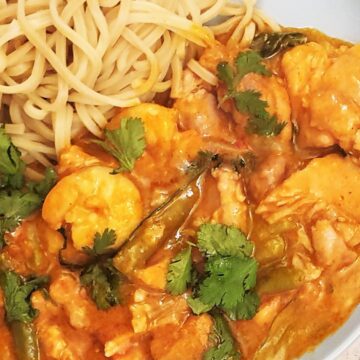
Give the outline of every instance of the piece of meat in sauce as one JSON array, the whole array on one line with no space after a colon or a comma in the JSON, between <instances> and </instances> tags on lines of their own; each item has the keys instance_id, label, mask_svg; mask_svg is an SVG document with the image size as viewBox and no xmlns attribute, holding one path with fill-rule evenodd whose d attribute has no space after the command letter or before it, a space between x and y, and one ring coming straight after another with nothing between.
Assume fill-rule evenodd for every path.
<instances>
[{"instance_id":1,"label":"piece of meat in sauce","mask_svg":"<svg viewBox=\"0 0 360 360\"><path fill-rule=\"evenodd\" d=\"M293 48L285 54L282 61L282 70L286 78L293 109L293 117L299 128L299 135L298 140L301 147L326 147L337 144L347 152L359 155L360 147L360 69L358 65L360 60L360 44L352 47L343 46L335 50L316 43L310 43Z\"/></svg>"}]
</instances>

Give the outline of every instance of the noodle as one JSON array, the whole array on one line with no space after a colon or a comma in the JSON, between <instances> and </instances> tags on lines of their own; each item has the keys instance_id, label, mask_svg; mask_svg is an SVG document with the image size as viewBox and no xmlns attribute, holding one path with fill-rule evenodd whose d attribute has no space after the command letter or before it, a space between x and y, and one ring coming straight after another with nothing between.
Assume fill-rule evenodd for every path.
<instances>
[{"instance_id":1,"label":"noodle","mask_svg":"<svg viewBox=\"0 0 360 360\"><path fill-rule=\"evenodd\" d=\"M116 111L115 107L128 107L144 101L151 101L157 93L171 90L171 97L176 98L181 94L183 72L186 67L209 84L215 85L218 79L197 61L200 49L214 43L214 37L233 31L228 43L235 42L247 47L258 30L268 27L279 31L279 26L254 7L256 0L244 0L244 4L234 4L227 0L47 0L30 0L6 1L2 0L0 8L0 103L8 105L11 122L4 127L12 137L15 145L19 147L28 163L35 162L45 165L50 164L49 160L55 160L60 151L71 144L71 140L86 130L100 138L102 130ZM220 15L226 18L219 24L205 27ZM30 176L37 173L29 171Z\"/></svg>"}]
</instances>

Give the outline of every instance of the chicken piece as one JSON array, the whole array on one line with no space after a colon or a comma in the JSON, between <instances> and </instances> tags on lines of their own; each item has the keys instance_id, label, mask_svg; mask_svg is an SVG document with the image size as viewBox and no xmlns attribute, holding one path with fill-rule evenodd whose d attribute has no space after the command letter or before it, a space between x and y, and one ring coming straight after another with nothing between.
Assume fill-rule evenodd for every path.
<instances>
[{"instance_id":1,"label":"chicken piece","mask_svg":"<svg viewBox=\"0 0 360 360\"><path fill-rule=\"evenodd\" d=\"M310 43L295 48L285 54L282 63L282 68L288 83L290 96L292 101L294 112L294 117L297 121L299 126L299 144L304 147L324 147L339 144L346 152L359 154L360 148L360 71L357 65L360 59L360 44L347 49L342 47L335 56L328 53L326 49L318 44Z\"/></svg>"},{"instance_id":2,"label":"chicken piece","mask_svg":"<svg viewBox=\"0 0 360 360\"><path fill-rule=\"evenodd\" d=\"M352 227L353 231L344 231L338 223L357 224L360 220L360 211L358 204L360 197L360 170L349 158L345 159L334 154L326 157L312 160L306 168L294 174L262 201L256 210L257 214L262 215L268 222L273 223L290 218L306 226L311 226L312 232L312 243L318 263L323 267L330 266L336 268L347 266L355 260L357 254L348 247L353 243L357 243L356 236L356 226Z\"/></svg>"},{"instance_id":3,"label":"chicken piece","mask_svg":"<svg viewBox=\"0 0 360 360\"><path fill-rule=\"evenodd\" d=\"M181 297L174 297L169 295L156 293L151 293L141 289L135 290L134 299L134 303L129 307L132 314L132 323L135 334L151 330L157 327L169 324L173 324L178 326L184 322L189 315L189 309L186 300Z\"/></svg>"},{"instance_id":4,"label":"chicken piece","mask_svg":"<svg viewBox=\"0 0 360 360\"><path fill-rule=\"evenodd\" d=\"M288 161L287 157L280 153L271 153L263 159L249 175L248 189L249 191L248 195L256 202L260 202L266 195L283 181L287 174L288 166Z\"/></svg>"},{"instance_id":5,"label":"chicken piece","mask_svg":"<svg viewBox=\"0 0 360 360\"><path fill-rule=\"evenodd\" d=\"M65 177L59 181L46 197L42 211L42 216L52 229L58 229L65 224L70 224L74 247L79 250L86 246L92 247L95 232L103 233L106 228L115 230L117 237L115 246L121 245L136 227L142 218L142 203L139 191L132 181L120 174L111 174L112 168L98 166L85 168Z\"/></svg>"},{"instance_id":6,"label":"chicken piece","mask_svg":"<svg viewBox=\"0 0 360 360\"><path fill-rule=\"evenodd\" d=\"M327 336L338 328L339 324L343 323L348 317L360 300L360 277L358 276L360 269L360 259L356 259L354 263L340 271L334 272L331 270L319 279L313 282L307 284L299 291L297 295L274 320L271 325L271 328L266 339L256 353L254 359L257 360L263 360L274 359L278 360L295 359L299 357L306 349L310 350L319 343Z\"/></svg>"},{"instance_id":7,"label":"chicken piece","mask_svg":"<svg viewBox=\"0 0 360 360\"><path fill-rule=\"evenodd\" d=\"M184 162L193 159L202 147L202 142L201 138L196 131L192 130L183 132L179 132L177 127L178 115L178 111L174 109L170 109L156 104L145 103L134 107L121 110L111 121L108 125L109 129L117 129L122 118L127 117L137 117L141 118L144 124L145 131L146 147L145 153L136 163L133 173L144 182L151 182L157 185L167 184L177 179L184 165ZM161 176L158 175L161 170Z\"/></svg>"},{"instance_id":8,"label":"chicken piece","mask_svg":"<svg viewBox=\"0 0 360 360\"><path fill-rule=\"evenodd\" d=\"M179 127L184 130L194 129L205 138L209 138L226 141L232 143L236 142L236 139L231 130L232 123L227 118L224 112L219 109L218 106L217 101L214 95L202 89L194 93L189 94L188 96L177 100L174 105L174 108L179 110Z\"/></svg>"},{"instance_id":9,"label":"chicken piece","mask_svg":"<svg viewBox=\"0 0 360 360\"><path fill-rule=\"evenodd\" d=\"M220 208L216 210L212 217L215 222L231 226L236 226L246 233L249 229L249 212L248 205L240 175L233 170L228 168L219 168L221 169L216 169L212 172L212 176L217 180L217 187L220 194Z\"/></svg>"},{"instance_id":10,"label":"chicken piece","mask_svg":"<svg viewBox=\"0 0 360 360\"><path fill-rule=\"evenodd\" d=\"M329 220L318 220L312 228L312 233L313 245L316 252L316 256L320 264L324 267L332 267L336 269L340 267L348 265L354 262L357 257L356 252L349 250L341 235L334 228Z\"/></svg>"},{"instance_id":11,"label":"chicken piece","mask_svg":"<svg viewBox=\"0 0 360 360\"><path fill-rule=\"evenodd\" d=\"M272 324L277 315L293 300L296 295L297 291L288 291L279 294L263 297L262 302L255 317L250 320L242 320L231 322L229 324L233 333L241 348L241 352L245 359L252 359L256 351L263 342L265 341Z\"/></svg>"},{"instance_id":12,"label":"chicken piece","mask_svg":"<svg viewBox=\"0 0 360 360\"><path fill-rule=\"evenodd\" d=\"M100 347L88 333L84 332L80 332L71 327L65 320L64 314L61 308L57 306L52 302L45 299L42 293L38 291L32 295L32 303L35 309L39 310L39 314L35 321L39 341L44 357L59 360L80 360L88 358L95 360L101 360L105 359L101 352Z\"/></svg>"},{"instance_id":13,"label":"chicken piece","mask_svg":"<svg viewBox=\"0 0 360 360\"><path fill-rule=\"evenodd\" d=\"M76 329L85 329L91 327L91 318L90 314L96 310L95 305L88 298L85 289L80 287L80 283L74 274L62 272L57 278L55 278L51 284L49 293L52 299L59 305L63 306L71 324Z\"/></svg>"},{"instance_id":14,"label":"chicken piece","mask_svg":"<svg viewBox=\"0 0 360 360\"><path fill-rule=\"evenodd\" d=\"M335 211L333 218L336 219L338 214L342 216L338 221L345 221L351 219L359 224L360 220L360 209L358 205L360 200L360 169L352 162L350 158L343 158L337 154L333 154L325 157L312 160L304 169L295 173L278 187L271 192L259 205L256 212L264 217L268 222L273 223L290 216L296 216L307 222L314 220L313 216L318 212L327 210L329 217L331 211Z\"/></svg>"},{"instance_id":15,"label":"chicken piece","mask_svg":"<svg viewBox=\"0 0 360 360\"><path fill-rule=\"evenodd\" d=\"M212 321L210 316L206 314L199 316L191 316L180 329L178 328L174 328L170 325L158 328L153 331L153 340L151 344L151 352L154 360L201 360L208 344L208 339L212 326Z\"/></svg>"}]
</instances>

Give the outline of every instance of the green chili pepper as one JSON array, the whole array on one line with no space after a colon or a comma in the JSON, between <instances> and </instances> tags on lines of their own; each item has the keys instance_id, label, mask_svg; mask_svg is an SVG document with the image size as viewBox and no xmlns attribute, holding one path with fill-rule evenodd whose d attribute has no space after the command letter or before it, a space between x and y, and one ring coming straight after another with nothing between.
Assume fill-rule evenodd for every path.
<instances>
[{"instance_id":1,"label":"green chili pepper","mask_svg":"<svg viewBox=\"0 0 360 360\"><path fill-rule=\"evenodd\" d=\"M130 276L135 269L144 267L148 259L154 254L157 249L163 245L166 240L175 235L178 230L186 220L200 197L199 178L191 181L188 185L174 193L163 205L151 213L138 227L124 246L120 250L114 259L114 266L125 275Z\"/></svg>"},{"instance_id":2,"label":"green chili pepper","mask_svg":"<svg viewBox=\"0 0 360 360\"><path fill-rule=\"evenodd\" d=\"M261 33L255 37L251 45L252 49L260 53L263 58L270 58L289 48L306 43L307 41L307 36L304 34L296 32L289 32L285 33L277 32L271 33Z\"/></svg>"},{"instance_id":3,"label":"green chili pepper","mask_svg":"<svg viewBox=\"0 0 360 360\"><path fill-rule=\"evenodd\" d=\"M39 346L35 328L32 323L26 323L18 321L12 321L9 326L13 337L17 358L19 360L40 360L39 350Z\"/></svg>"}]
</instances>

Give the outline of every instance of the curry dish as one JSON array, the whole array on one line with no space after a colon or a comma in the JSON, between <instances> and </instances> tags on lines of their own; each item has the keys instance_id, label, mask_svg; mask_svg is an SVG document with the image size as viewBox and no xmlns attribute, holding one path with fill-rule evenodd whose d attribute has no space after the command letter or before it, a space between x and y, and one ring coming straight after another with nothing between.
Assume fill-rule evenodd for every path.
<instances>
[{"instance_id":1,"label":"curry dish","mask_svg":"<svg viewBox=\"0 0 360 360\"><path fill-rule=\"evenodd\" d=\"M218 86L211 86L189 70L185 70L181 82L181 93L177 100L159 94L153 102L120 109L107 126L102 141L85 134L59 154L56 172L48 170L42 183L32 183L23 178L23 163L15 146L0 127L0 181L3 189L0 194L1 235L2 239L1 262L0 341L1 359L122 360L149 359L160 360L293 359L312 349L343 324L360 301L360 163L360 47L328 38L313 30L284 29L284 33L264 33L257 36L249 48L226 46L226 36L203 52L199 64L218 77Z\"/></svg>"}]
</instances>

